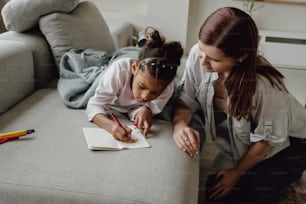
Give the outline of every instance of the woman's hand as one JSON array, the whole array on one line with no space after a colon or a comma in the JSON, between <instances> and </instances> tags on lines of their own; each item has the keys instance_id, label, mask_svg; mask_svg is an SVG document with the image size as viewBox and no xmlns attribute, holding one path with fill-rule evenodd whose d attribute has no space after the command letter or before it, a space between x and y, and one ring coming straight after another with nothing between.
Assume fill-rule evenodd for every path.
<instances>
[{"instance_id":1,"label":"woman's hand","mask_svg":"<svg viewBox=\"0 0 306 204\"><path fill-rule=\"evenodd\" d=\"M137 114L135 118L135 123L139 129L142 129L143 131L144 136L146 137L152 125L153 115L153 114L150 108L146 106L144 106Z\"/></svg>"},{"instance_id":2,"label":"woman's hand","mask_svg":"<svg viewBox=\"0 0 306 204\"><path fill-rule=\"evenodd\" d=\"M176 127L174 131L173 138L178 147L188 154L190 157L194 157L198 155L199 154L200 140L200 136L199 132L193 129L188 126L183 126L185 127Z\"/></svg>"},{"instance_id":3,"label":"woman's hand","mask_svg":"<svg viewBox=\"0 0 306 204\"><path fill-rule=\"evenodd\" d=\"M221 199L225 197L229 194L233 187L238 181L240 179L241 175L236 169L226 169L222 170L218 173L216 178L216 182L213 187L209 190L210 194L209 196L211 200L212 199L216 200Z\"/></svg>"}]
</instances>

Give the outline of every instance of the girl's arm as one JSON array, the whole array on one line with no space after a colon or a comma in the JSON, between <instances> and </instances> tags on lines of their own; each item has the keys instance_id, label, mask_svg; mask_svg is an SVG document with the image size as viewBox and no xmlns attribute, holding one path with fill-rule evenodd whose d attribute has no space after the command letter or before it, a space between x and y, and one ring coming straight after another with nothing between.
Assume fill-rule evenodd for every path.
<instances>
[{"instance_id":1,"label":"girl's arm","mask_svg":"<svg viewBox=\"0 0 306 204\"><path fill-rule=\"evenodd\" d=\"M188 125L190 122L192 115L191 111L184 105L181 103L177 103L174 111L173 122L174 127L173 136L174 141L180 149L181 149L186 152L192 157L198 155L199 151L200 137L199 132L189 127Z\"/></svg>"}]
</instances>

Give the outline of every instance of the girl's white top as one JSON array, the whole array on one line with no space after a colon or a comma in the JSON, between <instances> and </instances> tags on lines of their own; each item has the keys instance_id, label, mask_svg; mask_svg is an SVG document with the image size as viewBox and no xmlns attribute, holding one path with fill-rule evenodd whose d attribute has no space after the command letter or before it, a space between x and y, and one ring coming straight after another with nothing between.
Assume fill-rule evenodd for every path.
<instances>
[{"instance_id":1,"label":"girl's white top","mask_svg":"<svg viewBox=\"0 0 306 204\"><path fill-rule=\"evenodd\" d=\"M106 114L108 110L114 110L123 113L127 113L129 117L132 121L135 120L135 116L140 110L144 106L148 106L151 110L154 116L155 115L161 112L173 93L174 87L174 83L172 82L169 84L159 97L154 100L147 102L141 103L135 100L131 87L132 74L131 71L131 58L121 58L113 63L106 71L103 75L102 75L93 97L91 97L87 105L86 111L88 116L88 120L91 122L95 115L101 113Z\"/></svg>"}]
</instances>

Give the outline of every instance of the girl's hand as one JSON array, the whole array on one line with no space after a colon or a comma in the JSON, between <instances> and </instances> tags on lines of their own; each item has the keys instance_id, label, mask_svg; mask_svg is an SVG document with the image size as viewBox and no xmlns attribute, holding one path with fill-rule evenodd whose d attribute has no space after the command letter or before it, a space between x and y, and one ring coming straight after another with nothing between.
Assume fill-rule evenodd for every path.
<instances>
[{"instance_id":1,"label":"girl's hand","mask_svg":"<svg viewBox=\"0 0 306 204\"><path fill-rule=\"evenodd\" d=\"M127 142L128 141L131 139L131 134L132 130L126 126L122 126L122 127L116 123L114 122L111 129L111 132L114 138L118 140Z\"/></svg>"},{"instance_id":2,"label":"girl's hand","mask_svg":"<svg viewBox=\"0 0 306 204\"><path fill-rule=\"evenodd\" d=\"M241 175L237 170L233 169L229 169L225 170L222 170L218 173L216 178L216 182L212 188L209 190L210 194L209 196L210 198L215 200L220 199L225 197L229 194L233 187L238 181L239 180Z\"/></svg>"},{"instance_id":3,"label":"girl's hand","mask_svg":"<svg viewBox=\"0 0 306 204\"><path fill-rule=\"evenodd\" d=\"M144 106L137 114L135 118L135 123L139 129L142 129L143 131L144 136L146 137L152 125L153 116L152 112L150 108L146 106Z\"/></svg>"},{"instance_id":4,"label":"girl's hand","mask_svg":"<svg viewBox=\"0 0 306 204\"><path fill-rule=\"evenodd\" d=\"M198 155L199 154L200 140L200 136L199 132L187 126L180 128L175 128L173 135L174 142L176 143L178 147L188 154L190 157L194 157Z\"/></svg>"}]
</instances>

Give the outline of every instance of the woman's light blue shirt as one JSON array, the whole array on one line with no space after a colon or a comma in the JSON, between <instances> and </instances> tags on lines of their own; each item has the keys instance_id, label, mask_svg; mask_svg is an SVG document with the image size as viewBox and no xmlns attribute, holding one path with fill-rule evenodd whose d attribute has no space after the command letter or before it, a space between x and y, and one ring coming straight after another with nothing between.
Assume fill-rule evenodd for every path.
<instances>
[{"instance_id":1,"label":"woman's light blue shirt","mask_svg":"<svg viewBox=\"0 0 306 204\"><path fill-rule=\"evenodd\" d=\"M306 109L297 101L293 95L272 86L266 78L260 75L257 76L257 86L251 109L251 113L253 124L253 130L251 127L251 122L243 118L239 121L228 115L227 117L228 135L216 135L216 129L215 124L213 103L214 89L212 82L218 78L218 74L206 72L200 65L198 54L198 44L194 45L189 54L181 84L181 90L179 98L190 110L195 111L202 109L205 116L205 129L206 135L214 141L219 150L229 158L236 162L240 160L246 153L252 144L255 142L263 140L267 141L272 145L272 149L266 157L266 159L290 145L289 136L300 138L306 138Z\"/></svg>"}]
</instances>

